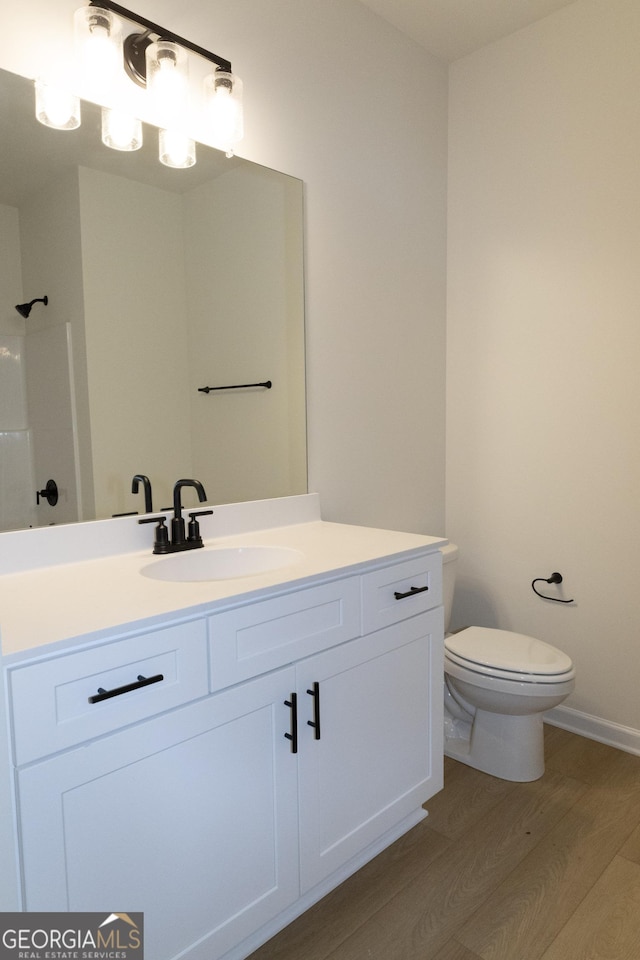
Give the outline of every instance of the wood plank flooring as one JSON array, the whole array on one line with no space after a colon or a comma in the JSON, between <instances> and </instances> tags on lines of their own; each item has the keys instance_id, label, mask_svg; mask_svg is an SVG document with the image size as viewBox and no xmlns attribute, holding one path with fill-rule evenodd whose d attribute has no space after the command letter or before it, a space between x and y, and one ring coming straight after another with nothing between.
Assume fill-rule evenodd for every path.
<instances>
[{"instance_id":1,"label":"wood plank flooring","mask_svg":"<svg viewBox=\"0 0 640 960\"><path fill-rule=\"evenodd\" d=\"M430 816L252 955L251 960L640 960L640 758L546 725L545 730L546 771L542 779L526 785L502 782L449 759L445 761L445 789L427 804Z\"/></svg>"}]
</instances>

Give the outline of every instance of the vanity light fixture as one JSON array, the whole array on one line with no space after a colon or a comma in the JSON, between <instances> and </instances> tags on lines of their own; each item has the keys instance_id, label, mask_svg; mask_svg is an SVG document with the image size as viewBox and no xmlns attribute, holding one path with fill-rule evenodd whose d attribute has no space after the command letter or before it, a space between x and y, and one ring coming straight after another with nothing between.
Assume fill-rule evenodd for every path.
<instances>
[{"instance_id":1,"label":"vanity light fixture","mask_svg":"<svg viewBox=\"0 0 640 960\"><path fill-rule=\"evenodd\" d=\"M146 90L147 111L160 128L160 161L170 166L187 167L195 164L195 144L185 128L185 119L188 115L188 69L189 53L210 62L211 70L204 80L204 129L209 132L208 141L231 157L243 134L241 81L232 72L230 62L109 0L89 0L89 4L78 9L73 17L83 95L103 107L103 142L116 150L134 150L142 145L142 127L135 114L136 93L128 84L127 78ZM41 122L59 129L72 129L80 125L79 100L70 107L55 104L63 95L39 80L36 84L36 115ZM139 28L131 31L130 24L134 24Z\"/></svg>"}]
</instances>

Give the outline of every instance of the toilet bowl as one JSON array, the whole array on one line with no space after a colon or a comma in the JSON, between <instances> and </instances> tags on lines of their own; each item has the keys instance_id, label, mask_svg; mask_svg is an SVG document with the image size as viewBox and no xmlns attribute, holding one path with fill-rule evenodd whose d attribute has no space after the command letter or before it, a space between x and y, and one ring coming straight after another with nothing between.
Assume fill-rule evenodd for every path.
<instances>
[{"instance_id":1,"label":"toilet bowl","mask_svg":"<svg viewBox=\"0 0 640 960\"><path fill-rule=\"evenodd\" d=\"M543 713L561 703L573 690L575 683L575 668L567 655L544 641L511 631L473 626L454 634L445 634L444 738L446 755L501 779L523 782L538 779L544 772ZM450 544L442 549L445 614L445 630L449 626L453 596L455 563L459 548Z\"/></svg>"}]
</instances>

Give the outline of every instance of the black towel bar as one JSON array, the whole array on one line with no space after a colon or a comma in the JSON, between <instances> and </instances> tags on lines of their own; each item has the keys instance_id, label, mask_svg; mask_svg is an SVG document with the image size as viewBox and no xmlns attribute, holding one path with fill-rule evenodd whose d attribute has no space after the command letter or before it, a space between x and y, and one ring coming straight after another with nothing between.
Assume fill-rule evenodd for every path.
<instances>
[{"instance_id":1,"label":"black towel bar","mask_svg":"<svg viewBox=\"0 0 640 960\"><path fill-rule=\"evenodd\" d=\"M224 390L239 389L243 388L260 387L268 389L271 389L272 385L271 379L264 382L245 384L212 387L210 386L198 388L198 392L202 392L207 394L213 391Z\"/></svg>"}]
</instances>

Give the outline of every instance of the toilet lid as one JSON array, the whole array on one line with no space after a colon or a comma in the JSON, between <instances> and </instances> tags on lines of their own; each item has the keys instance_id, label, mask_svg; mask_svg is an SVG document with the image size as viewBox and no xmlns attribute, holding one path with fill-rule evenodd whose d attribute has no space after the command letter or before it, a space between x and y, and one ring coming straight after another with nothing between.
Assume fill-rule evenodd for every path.
<instances>
[{"instance_id":1,"label":"toilet lid","mask_svg":"<svg viewBox=\"0 0 640 960\"><path fill-rule=\"evenodd\" d=\"M454 660L462 665L468 664L471 669L486 668L517 674L534 674L540 676L556 677L573 671L572 661L565 653L539 639L508 631L474 626L445 638L445 649Z\"/></svg>"}]
</instances>

